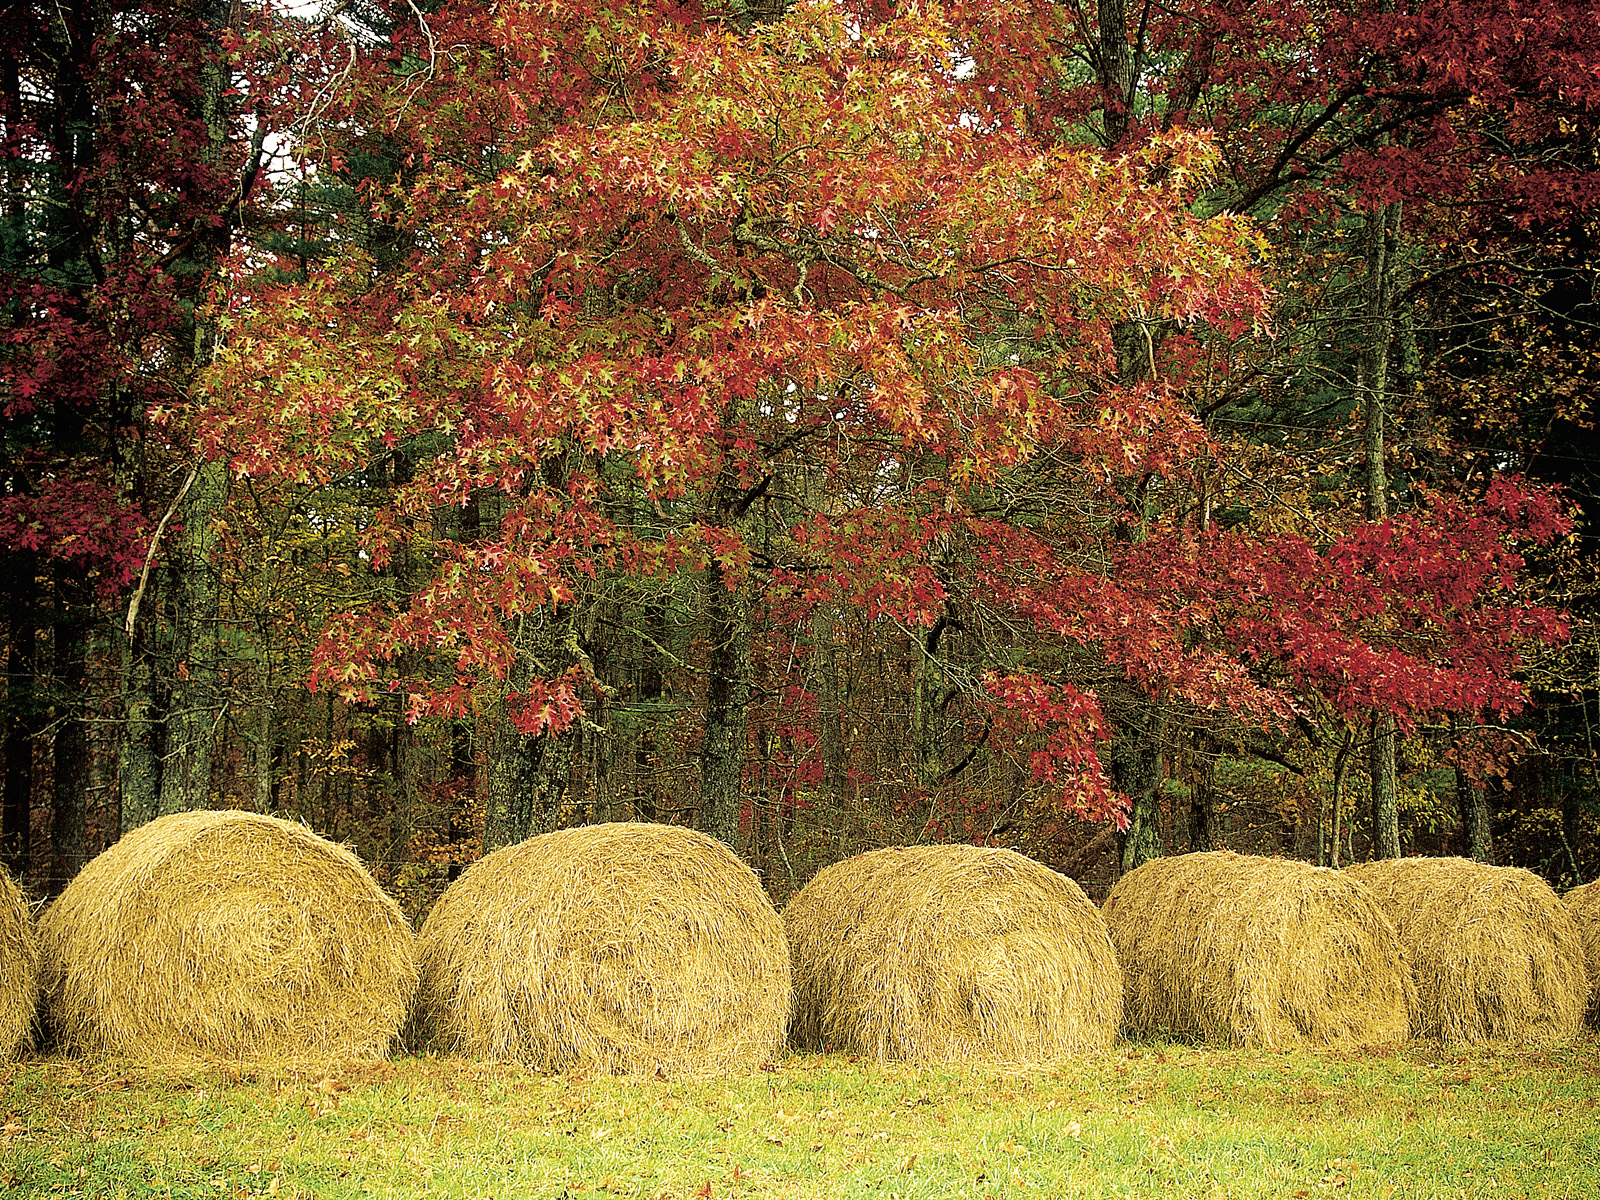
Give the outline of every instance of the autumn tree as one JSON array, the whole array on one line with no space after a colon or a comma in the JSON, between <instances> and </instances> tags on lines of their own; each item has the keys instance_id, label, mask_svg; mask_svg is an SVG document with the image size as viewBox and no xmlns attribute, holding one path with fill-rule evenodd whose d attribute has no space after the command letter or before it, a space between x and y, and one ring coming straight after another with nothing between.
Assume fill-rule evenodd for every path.
<instances>
[{"instance_id":1,"label":"autumn tree","mask_svg":"<svg viewBox=\"0 0 1600 1200\"><path fill-rule=\"evenodd\" d=\"M1461 468L1481 459L1439 430L1450 409L1428 385L1434 359L1449 360L1477 336L1446 314L1463 287L1538 296L1555 280L1543 243L1566 241L1595 198L1592 122L1595 61L1583 5L1502 6L1444 0L1418 4L1229 4L968 5L957 10L975 66L971 86L1006 92L1019 119L1042 138L1126 148L1179 126L1213 132L1222 165L1207 205L1254 215L1272 243L1279 318L1271 353L1236 354L1224 371L1201 371L1212 390L1194 403L1219 438L1276 446L1287 454L1267 478L1320 477L1361 498L1360 518L1376 522L1413 503L1412 480L1482 492L1490 476ZM1358 724L1371 735L1376 836L1385 853L1397 853L1391 713L1374 712ZM1261 528L1281 520L1277 486L1249 486L1212 505L1211 512L1243 506ZM1006 37L984 38L1004 11ZM1516 424L1515 407L1497 420Z\"/></svg>"},{"instance_id":2,"label":"autumn tree","mask_svg":"<svg viewBox=\"0 0 1600 1200\"><path fill-rule=\"evenodd\" d=\"M9 610L12 685L8 694L6 832L13 863L27 856L29 764L49 704L52 751L52 888L62 886L89 853L85 805L98 793L102 837L163 811L206 804L212 793L211 746L221 713L214 547L227 482L221 464L195 459L181 423L189 388L212 354L209 290L262 177L263 140L272 126L273 77L285 64L239 8L202 2L154 10L139 6L16 6L4 54L5 261L0 266L7 339L0 367L6 486L0 501L0 539L16 589ZM254 128L245 128L239 88L249 91ZM90 780L110 760L113 778Z\"/></svg>"}]
</instances>

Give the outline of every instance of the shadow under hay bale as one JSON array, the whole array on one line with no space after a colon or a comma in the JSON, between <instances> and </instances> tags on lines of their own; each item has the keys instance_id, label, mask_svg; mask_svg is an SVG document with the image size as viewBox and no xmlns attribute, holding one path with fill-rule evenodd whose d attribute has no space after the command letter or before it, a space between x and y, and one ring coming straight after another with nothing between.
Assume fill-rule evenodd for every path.
<instances>
[{"instance_id":1,"label":"shadow under hay bale","mask_svg":"<svg viewBox=\"0 0 1600 1200\"><path fill-rule=\"evenodd\" d=\"M1600 1028L1600 880L1568 891L1563 899L1583 942L1590 985L1590 993L1586 1016L1591 1027Z\"/></svg>"},{"instance_id":2,"label":"shadow under hay bale","mask_svg":"<svg viewBox=\"0 0 1600 1200\"><path fill-rule=\"evenodd\" d=\"M1103 909L1125 976L1124 1028L1133 1036L1161 1035L1239 1046L1274 1048L1397 1044L1407 1038L1410 982L1396 929L1364 887L1340 873L1301 862L1208 851L1154 860L1130 872L1111 889Z\"/></svg>"},{"instance_id":3,"label":"shadow under hay bale","mask_svg":"<svg viewBox=\"0 0 1600 1200\"><path fill-rule=\"evenodd\" d=\"M1121 1017L1122 976L1101 915L1074 881L1012 851L958 844L884 849L863 854L825 868L791 899L783 914L795 965L795 1005L790 1034L797 1048L835 1050L916 1063L1047 1062L1112 1044Z\"/></svg>"},{"instance_id":4,"label":"shadow under hay bale","mask_svg":"<svg viewBox=\"0 0 1600 1200\"><path fill-rule=\"evenodd\" d=\"M614 823L558 830L494 852L472 865L441 897L419 932L420 989L406 1041L411 1048L521 1064L549 1073L578 1069L624 1074L719 1075L760 1069L782 1050L790 1001L790 964L782 926L755 874L722 843L687 828L640 823Z\"/></svg>"},{"instance_id":5,"label":"shadow under hay bale","mask_svg":"<svg viewBox=\"0 0 1600 1200\"><path fill-rule=\"evenodd\" d=\"M31 915L21 893L4 868L0 868L0 1062L10 1061L31 1044L35 1017L38 980L38 945Z\"/></svg>"},{"instance_id":6,"label":"shadow under hay bale","mask_svg":"<svg viewBox=\"0 0 1600 1200\"><path fill-rule=\"evenodd\" d=\"M1580 1031L1588 999L1589 985L1582 939L1568 911L1545 881L1524 869L1495 867L1459 858L1410 858L1353 864L1344 870L1367 885L1398 927L1417 989L1412 1016L1413 1034L1446 1042L1504 1041L1554 1045L1568 1041Z\"/></svg>"},{"instance_id":7,"label":"shadow under hay bale","mask_svg":"<svg viewBox=\"0 0 1600 1200\"><path fill-rule=\"evenodd\" d=\"M149 1063L264 1062L383 1058L399 1033L415 984L414 938L406 919L350 852L289 821L242 812L194 811L159 818L124 837L83 868L40 921L42 991L50 1033L63 1051L124 1057Z\"/></svg>"}]
</instances>

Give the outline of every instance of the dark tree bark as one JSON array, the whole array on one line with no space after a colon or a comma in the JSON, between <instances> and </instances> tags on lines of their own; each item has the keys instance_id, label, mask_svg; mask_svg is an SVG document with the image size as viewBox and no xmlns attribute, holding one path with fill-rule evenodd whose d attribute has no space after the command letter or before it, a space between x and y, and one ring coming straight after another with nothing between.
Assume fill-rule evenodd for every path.
<instances>
[{"instance_id":1,"label":"dark tree bark","mask_svg":"<svg viewBox=\"0 0 1600 1200\"><path fill-rule=\"evenodd\" d=\"M30 868L34 748L46 725L35 680L37 645L34 611L19 599L11 605L5 700L6 729L4 742L5 770L3 781L3 821L0 825L0 859L11 874L19 877Z\"/></svg>"},{"instance_id":2,"label":"dark tree bark","mask_svg":"<svg viewBox=\"0 0 1600 1200\"><path fill-rule=\"evenodd\" d=\"M45 888L51 897L59 894L89 859L86 820L90 747L83 710L89 635L88 614L80 610L70 610L53 630L56 697L53 740L52 835L51 871Z\"/></svg>"}]
</instances>

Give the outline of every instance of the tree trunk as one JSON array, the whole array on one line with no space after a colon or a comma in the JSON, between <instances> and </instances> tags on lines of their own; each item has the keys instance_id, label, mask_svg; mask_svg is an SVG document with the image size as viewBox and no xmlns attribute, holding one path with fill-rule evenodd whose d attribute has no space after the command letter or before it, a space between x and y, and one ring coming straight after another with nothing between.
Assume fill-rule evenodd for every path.
<instances>
[{"instance_id":1,"label":"tree trunk","mask_svg":"<svg viewBox=\"0 0 1600 1200\"><path fill-rule=\"evenodd\" d=\"M838 649L835 642L837 624L834 606L820 601L811 612L811 661L810 686L816 698L819 740L823 763L823 783L831 803L839 813L846 807L846 789L847 777L843 735L845 698L841 695Z\"/></svg>"},{"instance_id":2,"label":"tree trunk","mask_svg":"<svg viewBox=\"0 0 1600 1200\"><path fill-rule=\"evenodd\" d=\"M1384 520L1389 514L1385 434L1385 406L1388 389L1389 355L1393 318L1394 240L1398 232L1400 204L1381 205L1368 219L1362 349L1357 362L1357 393L1363 410L1366 517L1372 521ZM1396 797L1395 724L1392 714L1376 713L1373 720L1369 763L1374 857L1399 858L1400 846Z\"/></svg>"},{"instance_id":3,"label":"tree trunk","mask_svg":"<svg viewBox=\"0 0 1600 1200\"><path fill-rule=\"evenodd\" d=\"M5 772L3 782L3 818L0 822L0 860L14 877L23 875L30 868L34 746L45 726L36 681L37 638L33 608L19 601L12 606L6 680ZM31 553L17 558L33 559Z\"/></svg>"},{"instance_id":4,"label":"tree trunk","mask_svg":"<svg viewBox=\"0 0 1600 1200\"><path fill-rule=\"evenodd\" d=\"M1149 700L1141 705L1143 721L1123 730L1113 744L1111 754L1112 774L1119 789L1129 796L1132 803L1128 828L1120 839L1120 872L1125 874L1164 854L1161 835L1161 792L1164 762L1163 748L1166 720L1160 702Z\"/></svg>"},{"instance_id":5,"label":"tree trunk","mask_svg":"<svg viewBox=\"0 0 1600 1200\"><path fill-rule=\"evenodd\" d=\"M511 724L502 701L493 709L486 808L483 853L517 843L553 828L559 811L566 798L570 778L574 733L571 728L557 735L546 731L524 735ZM535 647L545 650L545 639L538 638L539 618L526 614L518 618L512 635L518 658L506 686L517 689L525 687L537 669L536 662ZM560 613L551 619L559 634L571 634L571 613Z\"/></svg>"},{"instance_id":6,"label":"tree trunk","mask_svg":"<svg viewBox=\"0 0 1600 1200\"><path fill-rule=\"evenodd\" d=\"M1457 767L1455 771L1456 797L1466 843L1466 856L1473 860L1490 864L1495 863L1486 793L1482 788L1475 785L1464 769Z\"/></svg>"},{"instance_id":7,"label":"tree trunk","mask_svg":"<svg viewBox=\"0 0 1600 1200\"><path fill-rule=\"evenodd\" d=\"M949 691L949 679L940 657L942 636L952 624L948 616L942 615L915 643L917 656L912 701L913 735L917 759L916 766L920 797L914 816L915 828L912 836L923 837L934 814L937 790L944 780L947 767L947 747L944 711Z\"/></svg>"},{"instance_id":8,"label":"tree trunk","mask_svg":"<svg viewBox=\"0 0 1600 1200\"><path fill-rule=\"evenodd\" d=\"M1391 714L1375 714L1373 721L1369 763L1371 786L1371 810L1373 822L1373 857L1382 859L1399 858L1401 854L1398 824L1395 720Z\"/></svg>"},{"instance_id":9,"label":"tree trunk","mask_svg":"<svg viewBox=\"0 0 1600 1200\"><path fill-rule=\"evenodd\" d=\"M1106 149L1114 149L1125 139L1132 120L1133 78L1133 52L1128 37L1126 6L1125 0L1098 0L1099 53L1098 72L1104 95L1103 117Z\"/></svg>"},{"instance_id":10,"label":"tree trunk","mask_svg":"<svg viewBox=\"0 0 1600 1200\"><path fill-rule=\"evenodd\" d=\"M1189 851L1194 852L1212 851L1223 848L1221 833L1217 822L1215 778L1217 751L1216 742L1205 732L1196 732L1194 739L1196 766L1191 797Z\"/></svg>"},{"instance_id":11,"label":"tree trunk","mask_svg":"<svg viewBox=\"0 0 1600 1200\"><path fill-rule=\"evenodd\" d=\"M174 555L176 567L170 578L174 608L174 651L177 667L171 706L166 719L165 753L158 806L161 814L206 807L211 798L213 750L225 703L222 691L222 646L219 623L221 590L216 561L220 523L228 500L228 474L222 462L201 462L180 507L184 525ZM219 56L207 55L201 66L201 118L209 135L203 157L212 167L223 163L228 139L229 71ZM191 267L197 284L193 300L204 302L203 289L230 250L232 229L226 215L196 239ZM218 332L214 324L196 315L188 364L194 379L214 360ZM200 15L212 45L218 44L233 15L231 0L210 0Z\"/></svg>"},{"instance_id":12,"label":"tree trunk","mask_svg":"<svg viewBox=\"0 0 1600 1200\"><path fill-rule=\"evenodd\" d=\"M52 863L46 891L51 897L58 896L89 858L86 826L89 748L83 709L89 634L87 617L81 609L64 614L54 630L55 683L57 692L54 717L53 770Z\"/></svg>"},{"instance_id":13,"label":"tree trunk","mask_svg":"<svg viewBox=\"0 0 1600 1200\"><path fill-rule=\"evenodd\" d=\"M183 505L184 527L175 553L176 569L171 572L175 671L171 701L165 723L165 747L158 804L158 815L207 807L211 796L213 748L224 705L221 684L221 644L219 636L220 581L215 560L219 530L228 490L226 471L220 463L201 464Z\"/></svg>"},{"instance_id":14,"label":"tree trunk","mask_svg":"<svg viewBox=\"0 0 1600 1200\"><path fill-rule=\"evenodd\" d=\"M162 746L165 728L160 716L163 706L158 696L155 676L145 640L153 623L148 618L137 623L132 638L125 641L122 649L121 678L123 726L117 757L117 772L120 803L120 832L127 833L158 816L162 771Z\"/></svg>"},{"instance_id":15,"label":"tree trunk","mask_svg":"<svg viewBox=\"0 0 1600 1200\"><path fill-rule=\"evenodd\" d=\"M743 854L740 818L751 666L751 606L747 583L741 582L730 588L721 567L713 563L707 575L704 617L710 642L703 740L700 757L701 797L699 828Z\"/></svg>"},{"instance_id":16,"label":"tree trunk","mask_svg":"<svg viewBox=\"0 0 1600 1200\"><path fill-rule=\"evenodd\" d=\"M1347 723L1343 741L1335 761L1332 795L1331 854L1329 865L1336 870L1340 865L1340 848L1341 826L1345 789L1350 756L1355 740L1354 730ZM1322 865L1322 854L1319 846L1319 865Z\"/></svg>"}]
</instances>

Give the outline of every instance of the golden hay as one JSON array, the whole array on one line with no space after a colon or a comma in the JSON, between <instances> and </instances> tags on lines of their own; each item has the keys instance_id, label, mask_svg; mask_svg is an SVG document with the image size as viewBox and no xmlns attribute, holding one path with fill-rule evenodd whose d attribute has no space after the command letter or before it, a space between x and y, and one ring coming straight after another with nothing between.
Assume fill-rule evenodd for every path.
<instances>
[{"instance_id":1,"label":"golden hay","mask_svg":"<svg viewBox=\"0 0 1600 1200\"><path fill-rule=\"evenodd\" d=\"M1103 919L1075 882L1013 851L964 845L937 845L886 849L858 855L822 870L790 901L783 914L795 964L795 1008L790 1031L795 1045L919 1063L980 1062L1016 1063L1047 1062L1111 1044L1121 1016L1122 977Z\"/></svg>"},{"instance_id":2,"label":"golden hay","mask_svg":"<svg viewBox=\"0 0 1600 1200\"><path fill-rule=\"evenodd\" d=\"M611 823L550 832L492 853L470 867L437 902L418 936L422 984L406 1042L414 1048L524 1064L539 1071L594 1070L619 1074L716 1075L759 1069L783 1047L790 1000L790 963L782 926L754 873L720 842L687 828L639 823Z\"/></svg>"},{"instance_id":3,"label":"golden hay","mask_svg":"<svg viewBox=\"0 0 1600 1200\"><path fill-rule=\"evenodd\" d=\"M1590 1025L1600 1028L1600 973L1600 880L1568 891L1563 899L1583 941L1591 989L1586 1017Z\"/></svg>"},{"instance_id":4,"label":"golden hay","mask_svg":"<svg viewBox=\"0 0 1600 1200\"><path fill-rule=\"evenodd\" d=\"M1410 982L1396 930L1365 888L1338 872L1295 861L1210 852L1156 859L1132 871L1112 888L1103 910L1127 980L1124 1026L1133 1035L1162 1035L1262 1048L1396 1044L1407 1038Z\"/></svg>"},{"instance_id":5,"label":"golden hay","mask_svg":"<svg viewBox=\"0 0 1600 1200\"><path fill-rule=\"evenodd\" d=\"M9 1061L31 1043L36 1007L38 976L38 944L30 912L20 892L4 868L0 868L0 1062Z\"/></svg>"},{"instance_id":6,"label":"golden hay","mask_svg":"<svg viewBox=\"0 0 1600 1200\"><path fill-rule=\"evenodd\" d=\"M397 1035L416 983L414 937L402 913L349 852L293 822L242 812L193 811L163 817L127 835L86 866L43 916L41 972L47 1027L61 1049L125 1057L149 1063L244 1062L382 1058Z\"/></svg>"},{"instance_id":7,"label":"golden hay","mask_svg":"<svg viewBox=\"0 0 1600 1200\"><path fill-rule=\"evenodd\" d=\"M1491 866L1459 858L1409 858L1350 865L1345 871L1370 887L1399 930L1416 984L1417 1001L1412 1013L1413 1033L1446 1042L1510 1041L1528 1043L1559 1043L1572 1039L1581 1029L1589 991L1582 939L1567 910L1544 881L1527 870Z\"/></svg>"}]
</instances>

